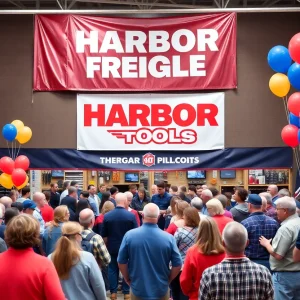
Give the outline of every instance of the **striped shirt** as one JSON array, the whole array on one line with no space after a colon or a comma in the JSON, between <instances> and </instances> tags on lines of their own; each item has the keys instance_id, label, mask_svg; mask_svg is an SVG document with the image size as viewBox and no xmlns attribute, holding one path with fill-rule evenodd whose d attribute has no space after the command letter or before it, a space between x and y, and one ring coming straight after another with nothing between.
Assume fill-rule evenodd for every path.
<instances>
[{"instance_id":1,"label":"striped shirt","mask_svg":"<svg viewBox=\"0 0 300 300\"><path fill-rule=\"evenodd\" d=\"M258 299L261 300L274 300L274 293L271 274L267 268L251 261L247 258L227 259L225 258L222 262L205 270L202 275L199 294L199 300L210 300L214 299L223 300L231 300L235 299L252 300Z\"/></svg>"},{"instance_id":2,"label":"striped shirt","mask_svg":"<svg viewBox=\"0 0 300 300\"><path fill-rule=\"evenodd\" d=\"M198 227L193 227L195 228L185 226L181 228L178 228L174 236L177 245L183 262L184 262L188 249L194 245L196 240L198 231Z\"/></svg>"}]
</instances>

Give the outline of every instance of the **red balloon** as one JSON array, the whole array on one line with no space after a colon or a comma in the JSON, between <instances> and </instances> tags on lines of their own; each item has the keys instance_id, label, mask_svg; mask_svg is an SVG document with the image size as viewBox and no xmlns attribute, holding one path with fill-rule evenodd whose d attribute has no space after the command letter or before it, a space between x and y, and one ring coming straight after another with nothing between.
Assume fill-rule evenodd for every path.
<instances>
[{"instance_id":1,"label":"red balloon","mask_svg":"<svg viewBox=\"0 0 300 300\"><path fill-rule=\"evenodd\" d=\"M22 169L18 168L19 169L14 169L14 171L12 173L12 181L15 186L19 186L23 184L25 181L27 177L27 176L26 172Z\"/></svg>"},{"instance_id":2,"label":"red balloon","mask_svg":"<svg viewBox=\"0 0 300 300\"><path fill-rule=\"evenodd\" d=\"M7 174L11 175L15 167L15 164L13 160L9 157L5 156L0 159L0 168L2 172Z\"/></svg>"},{"instance_id":3,"label":"red balloon","mask_svg":"<svg viewBox=\"0 0 300 300\"><path fill-rule=\"evenodd\" d=\"M289 52L291 57L295 62L300 63L300 33L298 33L292 37L289 43Z\"/></svg>"},{"instance_id":4,"label":"red balloon","mask_svg":"<svg viewBox=\"0 0 300 300\"><path fill-rule=\"evenodd\" d=\"M282 130L281 135L282 139L286 145L287 145L293 148L297 147L299 145L298 136L298 127L297 127L293 125L286 125Z\"/></svg>"},{"instance_id":5,"label":"red balloon","mask_svg":"<svg viewBox=\"0 0 300 300\"><path fill-rule=\"evenodd\" d=\"M28 170L30 163L29 158L28 160L27 156L21 155L22 156L18 156L15 160L15 168L19 168L24 170L24 171Z\"/></svg>"},{"instance_id":6,"label":"red balloon","mask_svg":"<svg viewBox=\"0 0 300 300\"><path fill-rule=\"evenodd\" d=\"M289 97L288 102L288 110L292 113L298 117L300 116L300 92L295 92Z\"/></svg>"}]
</instances>

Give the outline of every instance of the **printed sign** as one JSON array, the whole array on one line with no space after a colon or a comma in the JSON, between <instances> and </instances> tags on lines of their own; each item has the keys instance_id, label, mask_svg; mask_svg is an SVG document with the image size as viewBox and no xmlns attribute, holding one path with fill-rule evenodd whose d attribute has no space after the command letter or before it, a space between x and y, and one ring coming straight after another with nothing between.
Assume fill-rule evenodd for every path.
<instances>
[{"instance_id":1,"label":"printed sign","mask_svg":"<svg viewBox=\"0 0 300 300\"><path fill-rule=\"evenodd\" d=\"M113 91L117 90L128 91L138 90L142 91L224 89L233 89L237 87L236 72L236 13L222 13L191 16L164 18L113 18L93 16L67 15L35 15L34 63L34 90L39 91L69 90L92 91Z\"/></svg>"},{"instance_id":2,"label":"printed sign","mask_svg":"<svg viewBox=\"0 0 300 300\"><path fill-rule=\"evenodd\" d=\"M178 95L166 94L113 94L109 95L81 94L77 95L77 150L84 150L198 150L211 150L224 148L224 93L213 93L209 94L182 94ZM154 158L150 156L144 156L145 164L153 164Z\"/></svg>"}]
</instances>

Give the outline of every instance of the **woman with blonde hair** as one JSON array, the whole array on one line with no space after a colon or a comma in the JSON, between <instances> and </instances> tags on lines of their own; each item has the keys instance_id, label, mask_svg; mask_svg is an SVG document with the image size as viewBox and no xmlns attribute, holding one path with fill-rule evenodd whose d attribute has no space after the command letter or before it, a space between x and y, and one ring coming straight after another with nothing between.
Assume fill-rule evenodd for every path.
<instances>
[{"instance_id":1,"label":"woman with blonde hair","mask_svg":"<svg viewBox=\"0 0 300 300\"><path fill-rule=\"evenodd\" d=\"M101 235L101 232L104 219L104 215L115 208L114 204L110 201L106 201L103 206L101 210L101 214L95 219L94 228L93 226L93 231L98 234Z\"/></svg>"},{"instance_id":2,"label":"woman with blonde hair","mask_svg":"<svg viewBox=\"0 0 300 300\"><path fill-rule=\"evenodd\" d=\"M0 255L0 283L1 299L43 300L64 300L65 298L57 273L53 265L47 258L33 252L33 247L40 243L40 223L34 218L26 214L21 214L11 219L7 225L5 232L5 240L9 249Z\"/></svg>"},{"instance_id":3,"label":"woman with blonde hair","mask_svg":"<svg viewBox=\"0 0 300 300\"><path fill-rule=\"evenodd\" d=\"M81 300L85 299L94 300L102 300L106 299L106 293L102 276L98 265L93 255L86 251L81 251L81 247L82 235L81 237L82 227L76 222L66 222L62 227L62 236L58 241L54 252L47 257L52 260L60 279L61 285L67 299L76 300Z\"/></svg>"},{"instance_id":4,"label":"woman with blonde hair","mask_svg":"<svg viewBox=\"0 0 300 300\"><path fill-rule=\"evenodd\" d=\"M171 234L174 235L176 231L178 228L182 228L184 225L183 212L185 208L190 207L190 206L187 202L182 200L178 200L175 205L175 208L176 214L174 217L175 221L169 225L169 226L166 231Z\"/></svg>"},{"instance_id":5,"label":"woman with blonde hair","mask_svg":"<svg viewBox=\"0 0 300 300\"><path fill-rule=\"evenodd\" d=\"M169 226L172 223L176 220L175 215L176 217L176 209L175 207L177 202L182 200L181 199L179 196L174 196L171 198L170 205L166 211L165 220L165 229L164 227L165 231Z\"/></svg>"},{"instance_id":6,"label":"woman with blonde hair","mask_svg":"<svg viewBox=\"0 0 300 300\"><path fill-rule=\"evenodd\" d=\"M220 200L216 199L210 199L206 204L207 209L208 213L216 222L218 226L221 235L225 227L229 222L233 222L233 219L225 216L224 215L225 210L224 209L222 204Z\"/></svg>"},{"instance_id":7,"label":"woman with blonde hair","mask_svg":"<svg viewBox=\"0 0 300 300\"><path fill-rule=\"evenodd\" d=\"M54 251L55 245L57 241L61 236L62 235L61 230L63 223L69 221L69 218L70 214L67 206L65 205L61 205L57 207L56 207L54 211L54 219L47 228L44 232L42 246L43 244L43 250L45 251L46 255L48 255Z\"/></svg>"},{"instance_id":8,"label":"woman with blonde hair","mask_svg":"<svg viewBox=\"0 0 300 300\"><path fill-rule=\"evenodd\" d=\"M188 296L190 300L198 300L198 293L200 285L200 281L203 273L205 269L221 262L225 257L225 250L222 244L222 239L216 222L212 218L208 217L201 220L199 226L197 240L194 246L191 247L187 252L185 260L184 265L180 278L180 282L181 288L184 294Z\"/></svg>"}]
</instances>

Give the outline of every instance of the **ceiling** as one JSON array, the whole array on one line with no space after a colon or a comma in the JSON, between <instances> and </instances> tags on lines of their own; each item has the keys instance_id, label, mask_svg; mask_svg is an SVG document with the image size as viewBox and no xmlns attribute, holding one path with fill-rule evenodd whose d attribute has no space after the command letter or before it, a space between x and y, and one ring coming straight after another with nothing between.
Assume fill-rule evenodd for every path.
<instances>
[{"instance_id":1,"label":"ceiling","mask_svg":"<svg viewBox=\"0 0 300 300\"><path fill-rule=\"evenodd\" d=\"M102 10L109 9L107 10L120 9L164 9L168 8L173 9L199 9L203 8L207 9L220 8L248 8L285 7L295 7L299 8L300 6L299 0L0 0L0 10L36 10L34 9L43 10L55 9L64 10Z\"/></svg>"}]
</instances>

